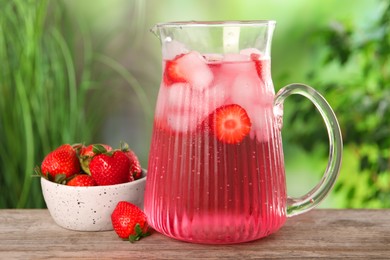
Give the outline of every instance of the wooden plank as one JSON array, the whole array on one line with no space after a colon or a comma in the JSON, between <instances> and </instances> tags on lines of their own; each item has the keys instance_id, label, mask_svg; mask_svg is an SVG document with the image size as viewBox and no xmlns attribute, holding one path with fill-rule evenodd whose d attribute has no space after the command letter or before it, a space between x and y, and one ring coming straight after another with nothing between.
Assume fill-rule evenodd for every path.
<instances>
[{"instance_id":1,"label":"wooden plank","mask_svg":"<svg viewBox=\"0 0 390 260\"><path fill-rule=\"evenodd\" d=\"M81 232L66 230L56 225L51 218L47 210L0 210L0 258L5 259L17 258L21 259L38 258L65 258L102 259L142 257L148 259L216 259L222 258L226 259L281 258L314 258L318 257L329 258L343 258L348 257L356 259L360 258L364 259L379 258L390 259L390 210L321 210L312 211L303 215L289 219L283 228L279 232L263 239L247 243L232 245L204 245L187 243L171 239L154 232L151 236L133 244L123 241L117 237L114 231L96 232Z\"/></svg>"}]
</instances>

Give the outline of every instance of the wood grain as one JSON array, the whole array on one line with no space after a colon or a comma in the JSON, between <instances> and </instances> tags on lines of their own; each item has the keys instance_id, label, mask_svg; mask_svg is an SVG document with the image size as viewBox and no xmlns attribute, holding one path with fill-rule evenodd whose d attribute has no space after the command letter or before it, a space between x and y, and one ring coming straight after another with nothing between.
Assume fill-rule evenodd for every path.
<instances>
[{"instance_id":1,"label":"wood grain","mask_svg":"<svg viewBox=\"0 0 390 260\"><path fill-rule=\"evenodd\" d=\"M232 245L208 245L192 244L174 240L161 235L155 231L151 236L133 244L119 239L114 231L96 232L77 232L64 229L56 225L51 218L47 210L6 210L0 210L0 259L39 259L48 258L63 259L67 258L98 259L129 259L139 257L146 259L257 259L261 258L272 259L287 259L322 258L326 259L339 258L366 259L390 259L390 210L314 210L306 214L288 219L287 223L279 232L263 239L247 243Z\"/></svg>"}]
</instances>

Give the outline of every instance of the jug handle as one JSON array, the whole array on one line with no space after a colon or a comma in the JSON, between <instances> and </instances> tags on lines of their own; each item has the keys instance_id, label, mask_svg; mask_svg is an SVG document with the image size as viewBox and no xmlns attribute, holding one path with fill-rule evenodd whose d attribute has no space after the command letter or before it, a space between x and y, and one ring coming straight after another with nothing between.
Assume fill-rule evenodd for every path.
<instances>
[{"instance_id":1,"label":"jug handle","mask_svg":"<svg viewBox=\"0 0 390 260\"><path fill-rule=\"evenodd\" d=\"M287 97L293 94L299 94L309 99L316 107L322 116L326 126L329 139L329 160L324 174L321 180L313 189L303 196L296 198L287 196L287 216L289 217L304 213L316 207L328 194L331 190L337 178L341 166L343 145L340 128L336 117L332 109L325 99L315 90L307 85L294 83L286 86L278 91L275 97L274 104L274 108L275 114L280 114L280 111L283 111L283 103Z\"/></svg>"}]
</instances>

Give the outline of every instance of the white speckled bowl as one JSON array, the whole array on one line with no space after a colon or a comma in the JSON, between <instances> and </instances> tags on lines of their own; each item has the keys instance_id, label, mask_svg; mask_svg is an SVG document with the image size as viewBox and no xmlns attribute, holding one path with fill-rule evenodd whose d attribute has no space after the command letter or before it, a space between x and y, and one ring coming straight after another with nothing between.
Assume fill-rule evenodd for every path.
<instances>
[{"instance_id":1,"label":"white speckled bowl","mask_svg":"<svg viewBox=\"0 0 390 260\"><path fill-rule=\"evenodd\" d=\"M112 230L111 214L119 201L128 201L138 206L143 210L144 194L146 179L146 175L144 172L142 178L132 182L115 185L83 187L77 187L58 184L41 177L41 185L44 198L48 209L53 219L58 225L67 229L82 231L97 231Z\"/></svg>"}]
</instances>

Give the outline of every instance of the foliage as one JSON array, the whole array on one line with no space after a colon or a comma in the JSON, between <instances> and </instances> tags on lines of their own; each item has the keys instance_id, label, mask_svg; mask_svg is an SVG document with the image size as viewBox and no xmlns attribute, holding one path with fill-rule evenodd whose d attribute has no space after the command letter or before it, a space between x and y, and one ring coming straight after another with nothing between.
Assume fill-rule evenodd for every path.
<instances>
[{"instance_id":1,"label":"foliage","mask_svg":"<svg viewBox=\"0 0 390 260\"><path fill-rule=\"evenodd\" d=\"M102 53L94 46L90 31L83 20L69 12L64 1L0 0L0 82L0 188L3 194L0 198L0 208L35 208L44 206L39 180L32 178L34 166L41 162L45 154L64 143L92 143L98 134L99 128L110 109L111 105L107 100L111 100L115 93L111 87L109 92L105 86L115 79L121 78L130 89L134 97L131 101L138 100L145 119L151 122L152 113L148 98L137 79L116 60ZM123 93L124 89L117 91ZM101 50L106 46L100 46Z\"/></svg>"},{"instance_id":2,"label":"foliage","mask_svg":"<svg viewBox=\"0 0 390 260\"><path fill-rule=\"evenodd\" d=\"M0 88L0 188L2 192L0 199L0 207L43 207L43 202L39 185L39 181L31 178L34 166L41 161L44 154L63 143L71 143L77 140L89 141L99 121L98 114L87 113L90 95L90 91L93 87L90 75L91 51L88 42L84 42L83 70L77 74L73 55L72 44L63 36L61 29L69 23L60 5L50 6L48 1L30 1L16 0L1 3L0 14ZM47 22L48 14L52 15L49 23Z\"/></svg>"},{"instance_id":3,"label":"foliage","mask_svg":"<svg viewBox=\"0 0 390 260\"><path fill-rule=\"evenodd\" d=\"M317 44L323 45L321 56L322 63L310 72L308 78L327 98L337 114L343 134L343 138L345 147L343 165L338 182L335 188L335 194L341 207L390 207L390 55L390 2L382 1L380 6L382 11L377 20L362 29L347 22L334 22L327 28L317 33L314 38ZM293 129L288 141L305 140L304 146L310 150L315 149L326 138L325 133L318 133L319 118L310 107L303 105L298 111L291 115L289 120L308 124L304 131ZM294 125L291 121L288 125Z\"/></svg>"}]
</instances>

